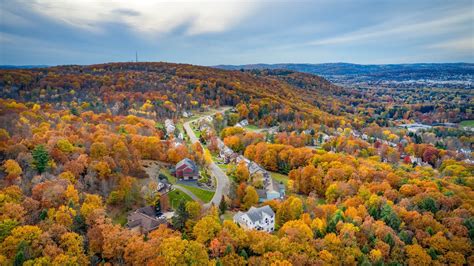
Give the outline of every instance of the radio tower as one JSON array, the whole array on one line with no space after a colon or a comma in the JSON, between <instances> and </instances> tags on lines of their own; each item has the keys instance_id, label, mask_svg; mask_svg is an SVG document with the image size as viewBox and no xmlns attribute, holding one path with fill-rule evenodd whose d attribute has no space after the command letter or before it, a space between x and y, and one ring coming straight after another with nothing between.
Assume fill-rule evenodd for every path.
<instances>
[{"instance_id":1,"label":"radio tower","mask_svg":"<svg viewBox=\"0 0 474 266\"><path fill-rule=\"evenodd\" d=\"M138 62L138 54L136 50L136 62Z\"/></svg>"}]
</instances>

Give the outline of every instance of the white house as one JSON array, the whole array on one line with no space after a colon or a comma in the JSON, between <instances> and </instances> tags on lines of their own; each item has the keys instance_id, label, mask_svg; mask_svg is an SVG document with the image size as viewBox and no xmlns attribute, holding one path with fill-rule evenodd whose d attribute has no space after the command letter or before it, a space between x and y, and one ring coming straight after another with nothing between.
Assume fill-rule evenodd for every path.
<instances>
[{"instance_id":1,"label":"white house","mask_svg":"<svg viewBox=\"0 0 474 266\"><path fill-rule=\"evenodd\" d=\"M234 215L233 219L235 223L239 224L242 228L259 230L269 232L273 232L275 227L275 214L273 210L267 205L259 208L252 207L246 212L239 212Z\"/></svg>"},{"instance_id":2,"label":"white house","mask_svg":"<svg viewBox=\"0 0 474 266\"><path fill-rule=\"evenodd\" d=\"M242 126L248 126L249 124L248 120L246 119L243 120L238 123Z\"/></svg>"},{"instance_id":3,"label":"white house","mask_svg":"<svg viewBox=\"0 0 474 266\"><path fill-rule=\"evenodd\" d=\"M189 113L188 111L184 111L183 110L182 115L184 118L188 118L188 117L192 116L192 114L189 110Z\"/></svg>"},{"instance_id":4,"label":"white house","mask_svg":"<svg viewBox=\"0 0 474 266\"><path fill-rule=\"evenodd\" d=\"M175 126L172 120L170 119L166 119L165 122L165 127L168 135L172 135L173 134L175 130Z\"/></svg>"}]
</instances>

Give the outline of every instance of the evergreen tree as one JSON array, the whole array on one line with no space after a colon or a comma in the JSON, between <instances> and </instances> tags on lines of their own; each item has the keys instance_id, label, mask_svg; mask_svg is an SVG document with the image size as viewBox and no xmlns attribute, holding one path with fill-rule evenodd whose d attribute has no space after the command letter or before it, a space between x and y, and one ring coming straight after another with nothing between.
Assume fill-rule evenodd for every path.
<instances>
[{"instance_id":1,"label":"evergreen tree","mask_svg":"<svg viewBox=\"0 0 474 266\"><path fill-rule=\"evenodd\" d=\"M34 159L33 164L36 169L40 174L42 173L46 170L48 162L49 162L49 155L47 151L44 146L45 145L37 145L34 149L32 153L33 159Z\"/></svg>"},{"instance_id":2,"label":"evergreen tree","mask_svg":"<svg viewBox=\"0 0 474 266\"><path fill-rule=\"evenodd\" d=\"M172 219L172 224L174 228L180 230L184 228L187 220L188 220L189 216L188 212L186 210L186 205L184 200L181 200L179 203L175 212L175 214Z\"/></svg>"},{"instance_id":3,"label":"evergreen tree","mask_svg":"<svg viewBox=\"0 0 474 266\"><path fill-rule=\"evenodd\" d=\"M240 253L241 254L239 255L247 260L248 259L248 255L246 251L244 250L246 249L242 249Z\"/></svg>"},{"instance_id":4,"label":"evergreen tree","mask_svg":"<svg viewBox=\"0 0 474 266\"><path fill-rule=\"evenodd\" d=\"M224 214L227 209L227 201L226 203L225 198L226 197L222 196L219 206L220 213L223 214Z\"/></svg>"}]
</instances>

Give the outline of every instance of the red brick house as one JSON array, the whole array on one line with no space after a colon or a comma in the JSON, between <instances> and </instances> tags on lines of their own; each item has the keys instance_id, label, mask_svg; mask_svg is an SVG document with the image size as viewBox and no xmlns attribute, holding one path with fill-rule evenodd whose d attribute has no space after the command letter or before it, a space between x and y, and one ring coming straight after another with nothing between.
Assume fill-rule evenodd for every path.
<instances>
[{"instance_id":1,"label":"red brick house","mask_svg":"<svg viewBox=\"0 0 474 266\"><path fill-rule=\"evenodd\" d=\"M178 178L186 180L197 180L199 177L199 171L197 166L194 161L191 160L187 158L185 158L176 164L175 171L175 176Z\"/></svg>"}]
</instances>

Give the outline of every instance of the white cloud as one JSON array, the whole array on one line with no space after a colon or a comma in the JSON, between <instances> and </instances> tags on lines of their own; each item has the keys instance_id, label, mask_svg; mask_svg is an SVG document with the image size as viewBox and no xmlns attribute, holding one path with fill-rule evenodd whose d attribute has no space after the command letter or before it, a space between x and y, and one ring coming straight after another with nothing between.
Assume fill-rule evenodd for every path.
<instances>
[{"instance_id":1,"label":"white cloud","mask_svg":"<svg viewBox=\"0 0 474 266\"><path fill-rule=\"evenodd\" d=\"M110 1L72 0L36 0L24 3L34 11L51 19L60 21L69 25L95 32L101 32L103 23L123 23L138 32L149 34L167 33L181 26L186 26L186 33L190 35L225 31L238 23L257 10L260 2L243 2L227 0L208 2L202 2L195 0L177 0L173 1L159 0L114 0Z\"/></svg>"},{"instance_id":2,"label":"white cloud","mask_svg":"<svg viewBox=\"0 0 474 266\"><path fill-rule=\"evenodd\" d=\"M442 42L435 44L429 45L428 48L442 49L453 50L461 52L465 51L470 52L474 52L474 38L472 35L471 37L463 38Z\"/></svg>"},{"instance_id":3,"label":"white cloud","mask_svg":"<svg viewBox=\"0 0 474 266\"><path fill-rule=\"evenodd\" d=\"M444 17L433 19L425 17L415 17L415 19L407 17L385 22L381 24L365 28L336 36L312 41L308 42L307 45L312 45L316 46L342 44L348 43L372 41L381 41L387 38L417 38L421 36L433 36L446 33L449 33L459 29L464 29L469 26L471 27L470 31L472 36L472 27L473 19L471 10L467 10L463 12L457 12L454 14L446 14Z\"/></svg>"}]
</instances>

